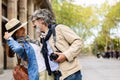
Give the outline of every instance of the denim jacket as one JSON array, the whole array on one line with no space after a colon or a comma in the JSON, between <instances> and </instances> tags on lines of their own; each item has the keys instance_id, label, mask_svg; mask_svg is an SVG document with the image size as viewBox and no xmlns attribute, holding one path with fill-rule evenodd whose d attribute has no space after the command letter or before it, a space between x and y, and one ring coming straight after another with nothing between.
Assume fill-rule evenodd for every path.
<instances>
[{"instance_id":1,"label":"denim jacket","mask_svg":"<svg viewBox=\"0 0 120 80\"><path fill-rule=\"evenodd\" d=\"M35 54L35 52L33 48L30 44L29 42L25 41L23 42L24 46L24 49L21 44L16 41L12 38L9 38L7 41L8 44L12 50L24 60L27 60L24 58L26 58L24 54L24 51L26 51L27 58L28 62L28 70L29 80L39 80L39 76L38 65L37 60Z\"/></svg>"}]
</instances>

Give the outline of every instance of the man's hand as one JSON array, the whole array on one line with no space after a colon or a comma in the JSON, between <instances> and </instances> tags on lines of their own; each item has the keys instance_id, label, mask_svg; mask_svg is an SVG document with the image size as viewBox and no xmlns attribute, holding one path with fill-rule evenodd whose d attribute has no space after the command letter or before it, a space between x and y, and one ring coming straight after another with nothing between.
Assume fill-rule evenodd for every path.
<instances>
[{"instance_id":1,"label":"man's hand","mask_svg":"<svg viewBox=\"0 0 120 80\"><path fill-rule=\"evenodd\" d=\"M11 37L9 33L7 32L6 31L4 35L4 39L6 39L6 40L10 37Z\"/></svg>"},{"instance_id":2,"label":"man's hand","mask_svg":"<svg viewBox=\"0 0 120 80\"><path fill-rule=\"evenodd\" d=\"M56 53L59 57L54 61L61 63L65 61L66 60L66 56L62 53L55 52L55 55Z\"/></svg>"}]
</instances>

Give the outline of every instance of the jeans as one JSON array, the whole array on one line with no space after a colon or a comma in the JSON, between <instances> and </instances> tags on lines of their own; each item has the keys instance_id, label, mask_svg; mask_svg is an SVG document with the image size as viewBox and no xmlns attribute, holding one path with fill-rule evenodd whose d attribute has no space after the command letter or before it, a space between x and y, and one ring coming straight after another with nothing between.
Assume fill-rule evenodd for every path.
<instances>
[{"instance_id":1,"label":"jeans","mask_svg":"<svg viewBox=\"0 0 120 80\"><path fill-rule=\"evenodd\" d=\"M82 80L82 76L81 71L77 71L77 72L71 75L64 79L65 80Z\"/></svg>"},{"instance_id":2,"label":"jeans","mask_svg":"<svg viewBox=\"0 0 120 80\"><path fill-rule=\"evenodd\" d=\"M82 76L81 71L77 71L77 72L71 75L64 79L65 80L82 80ZM60 80L61 73L60 73L56 75L55 74L55 79L53 80Z\"/></svg>"}]
</instances>

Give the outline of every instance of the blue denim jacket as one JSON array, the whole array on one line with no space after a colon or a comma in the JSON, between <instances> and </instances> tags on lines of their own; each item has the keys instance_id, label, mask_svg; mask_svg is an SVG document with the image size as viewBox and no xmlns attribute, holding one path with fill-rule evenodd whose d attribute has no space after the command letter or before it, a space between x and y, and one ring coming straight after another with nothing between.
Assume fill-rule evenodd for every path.
<instances>
[{"instance_id":1,"label":"blue denim jacket","mask_svg":"<svg viewBox=\"0 0 120 80\"><path fill-rule=\"evenodd\" d=\"M24 49L21 45L21 44L16 41L12 38L9 38L7 41L8 44L13 51L17 54L24 60L27 60L25 58L24 51L25 49L27 56L28 60L27 58L28 62L28 70L29 80L39 80L39 78L38 65L36 59L34 50L31 45L27 42L25 41L23 42L24 46Z\"/></svg>"}]
</instances>

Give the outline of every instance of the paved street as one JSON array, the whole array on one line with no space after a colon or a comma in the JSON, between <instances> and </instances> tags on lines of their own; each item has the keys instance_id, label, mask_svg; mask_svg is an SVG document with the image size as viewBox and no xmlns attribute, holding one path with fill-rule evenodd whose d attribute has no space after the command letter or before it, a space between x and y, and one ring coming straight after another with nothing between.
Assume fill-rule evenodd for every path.
<instances>
[{"instance_id":1,"label":"paved street","mask_svg":"<svg viewBox=\"0 0 120 80\"><path fill-rule=\"evenodd\" d=\"M95 57L91 57L92 56L88 57L81 57L80 62L82 65L82 70L83 80L120 80L120 60L112 59L104 59L102 58L98 59ZM0 80L12 80L12 70L5 70L3 74L1 75L0 76Z\"/></svg>"},{"instance_id":2,"label":"paved street","mask_svg":"<svg viewBox=\"0 0 120 80\"><path fill-rule=\"evenodd\" d=\"M82 62L80 62L82 65L82 70L83 80L120 80L120 60L112 59L104 59L102 58L98 59L95 57L85 57L79 60Z\"/></svg>"},{"instance_id":3,"label":"paved street","mask_svg":"<svg viewBox=\"0 0 120 80\"><path fill-rule=\"evenodd\" d=\"M13 80L12 74L12 70L4 70L4 73L2 74L0 74L0 80Z\"/></svg>"}]
</instances>

